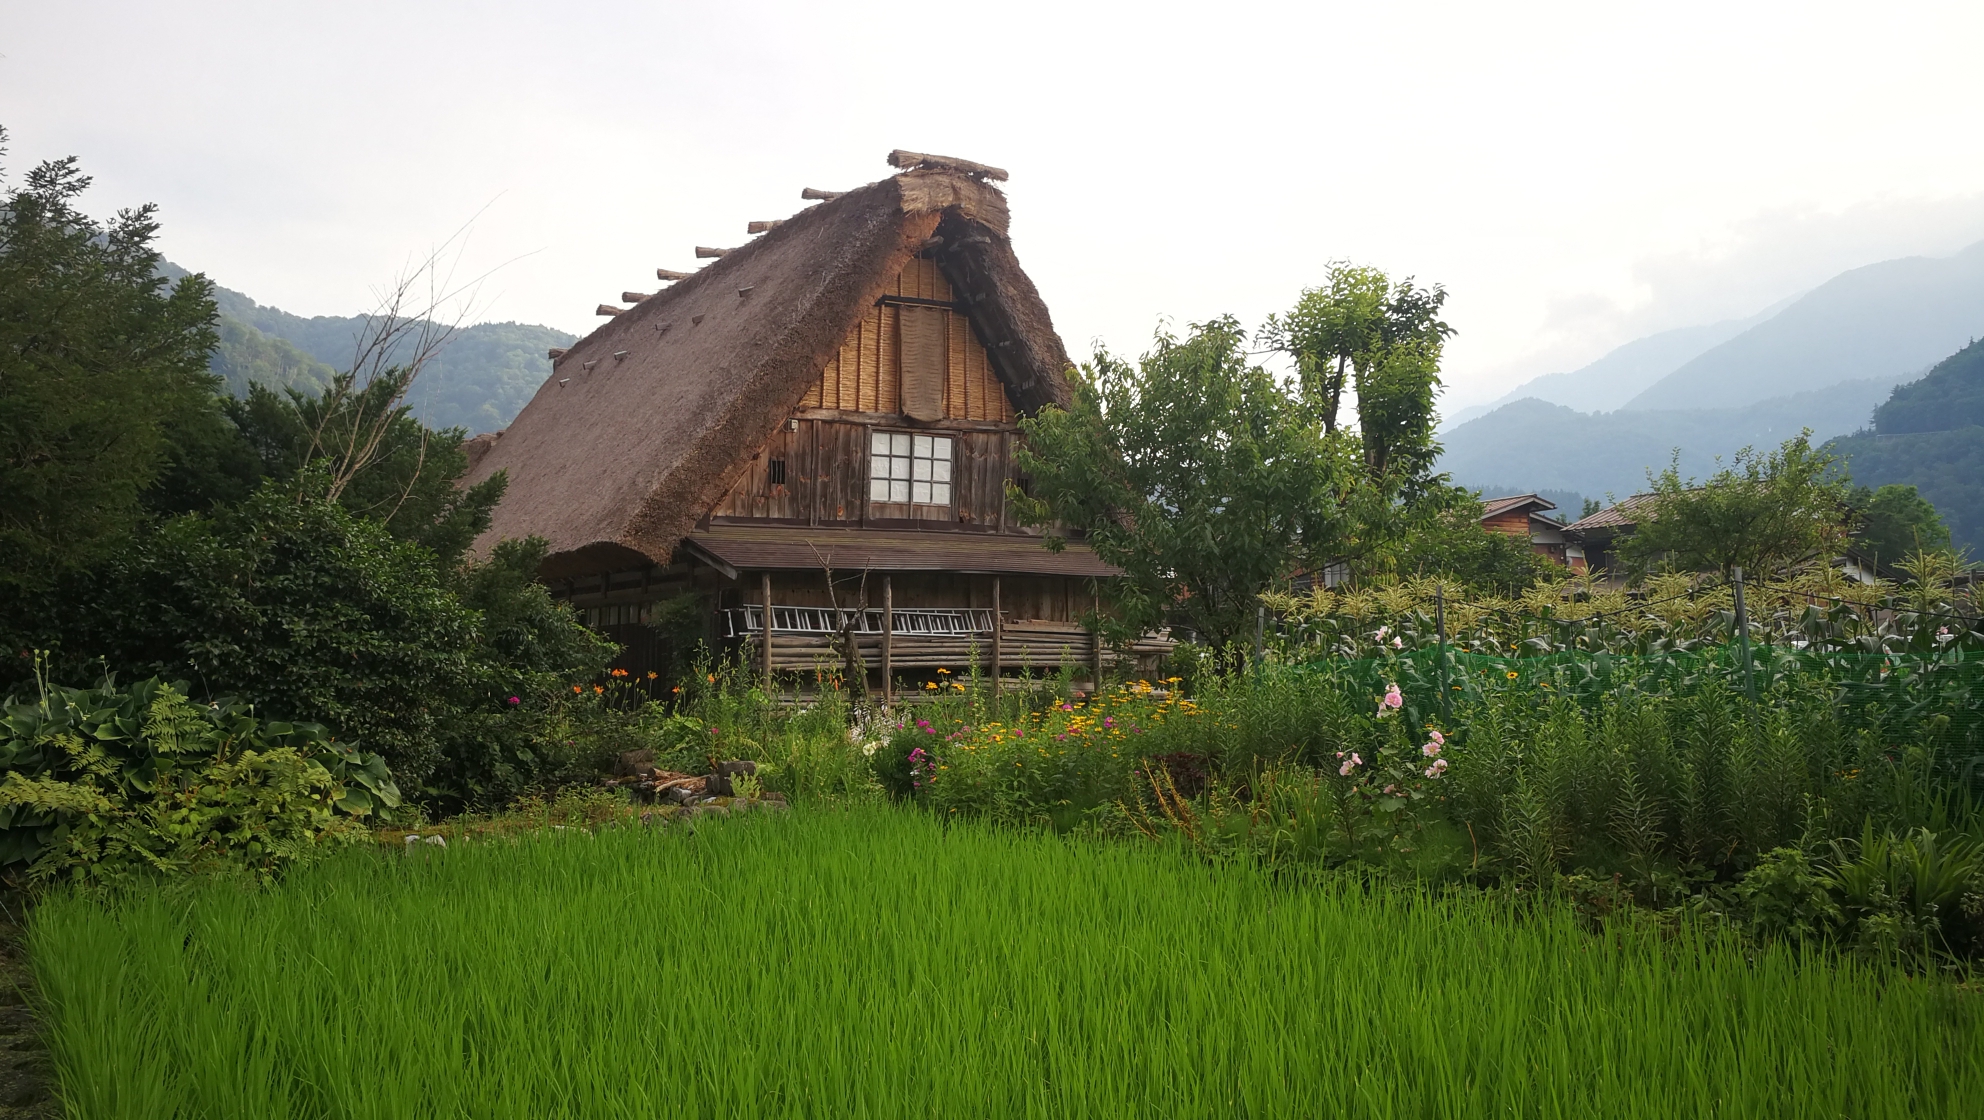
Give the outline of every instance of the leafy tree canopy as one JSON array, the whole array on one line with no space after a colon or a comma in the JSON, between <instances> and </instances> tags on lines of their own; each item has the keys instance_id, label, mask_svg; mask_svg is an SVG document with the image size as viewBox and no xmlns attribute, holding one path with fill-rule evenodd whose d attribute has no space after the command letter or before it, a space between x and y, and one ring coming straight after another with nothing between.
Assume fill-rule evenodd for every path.
<instances>
[{"instance_id":1,"label":"leafy tree canopy","mask_svg":"<svg viewBox=\"0 0 1984 1120\"><path fill-rule=\"evenodd\" d=\"M217 381L207 372L207 354L215 342L210 284L197 274L175 285L158 275L154 207L121 210L110 222L98 222L76 208L89 183L72 157L39 165L0 202L0 583L33 588L104 556L129 534L143 513L141 494L172 465L172 430L202 425Z\"/></svg>"},{"instance_id":2,"label":"leafy tree canopy","mask_svg":"<svg viewBox=\"0 0 1984 1120\"><path fill-rule=\"evenodd\" d=\"M1355 445L1323 431L1304 404L1248 359L1245 334L1234 319L1223 318L1193 326L1183 338L1163 331L1135 366L1102 351L1078 371L1071 410L1048 409L1021 423L1027 439L1018 455L1032 492L1011 495L1022 516L1041 524L1059 523L1083 530L1098 555L1128 573L1120 598L1126 626L1141 630L1174 611L1207 641L1221 646L1251 629L1260 592L1288 578L1304 560L1331 558L1342 534L1346 491L1355 481Z\"/></svg>"},{"instance_id":3,"label":"leafy tree canopy","mask_svg":"<svg viewBox=\"0 0 1984 1120\"><path fill-rule=\"evenodd\" d=\"M1675 465L1651 480L1651 497L1640 506L1638 525L1620 548L1627 565L1643 571L1662 565L1685 571L1715 571L1726 575L1739 566L1759 577L1807 556L1835 548L1845 540L1849 522L1849 484L1831 455L1811 447L1809 429L1767 453L1744 447L1731 464L1703 483L1682 479Z\"/></svg>"},{"instance_id":4,"label":"leafy tree canopy","mask_svg":"<svg viewBox=\"0 0 1984 1120\"><path fill-rule=\"evenodd\" d=\"M1856 533L1860 547L1884 563L1898 562L1916 553L1946 550L1951 546L1951 534L1932 504L1921 496L1914 485L1888 484L1871 491L1862 486L1852 493L1851 504L1860 525Z\"/></svg>"}]
</instances>

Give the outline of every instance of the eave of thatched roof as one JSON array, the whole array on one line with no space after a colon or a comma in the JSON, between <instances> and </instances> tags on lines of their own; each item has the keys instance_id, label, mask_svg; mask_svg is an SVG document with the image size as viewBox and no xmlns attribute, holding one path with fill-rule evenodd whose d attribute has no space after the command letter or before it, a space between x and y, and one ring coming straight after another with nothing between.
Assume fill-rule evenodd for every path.
<instances>
[{"instance_id":1,"label":"eave of thatched roof","mask_svg":"<svg viewBox=\"0 0 1984 1120\"><path fill-rule=\"evenodd\" d=\"M1011 250L1004 195L969 174L919 169L865 186L803 211L762 236L609 320L556 360L553 374L512 424L475 459L467 485L507 471L508 489L479 545L535 534L550 541L546 578L642 563L665 563L696 520L720 497L732 466L767 440L836 353L847 332L914 255L928 247L950 279L1019 411L1069 403L1068 360L1044 304Z\"/></svg>"}]
</instances>

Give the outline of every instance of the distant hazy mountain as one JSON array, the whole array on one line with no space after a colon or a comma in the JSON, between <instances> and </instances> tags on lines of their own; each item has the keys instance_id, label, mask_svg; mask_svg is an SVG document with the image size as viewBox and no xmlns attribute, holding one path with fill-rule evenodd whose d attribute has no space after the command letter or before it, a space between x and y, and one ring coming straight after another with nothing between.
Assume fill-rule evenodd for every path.
<instances>
[{"instance_id":1,"label":"distant hazy mountain","mask_svg":"<svg viewBox=\"0 0 1984 1120\"><path fill-rule=\"evenodd\" d=\"M1626 343L1580 369L1540 376L1522 384L1493 402L1460 410L1448 420L1448 427L1456 426L1517 400L1532 399L1563 405L1585 413L1617 409L1651 385L1699 355L1733 337L1779 309L1775 307L1756 316L1664 331Z\"/></svg>"},{"instance_id":2,"label":"distant hazy mountain","mask_svg":"<svg viewBox=\"0 0 1984 1120\"><path fill-rule=\"evenodd\" d=\"M1984 547L1984 342L1973 343L1935 366L1923 379L1896 388L1886 403L1874 411L1874 429L1833 441L1828 449L1845 459L1856 484L1872 487L1893 483L1912 484L1939 510L1959 547Z\"/></svg>"},{"instance_id":3,"label":"distant hazy mountain","mask_svg":"<svg viewBox=\"0 0 1984 1120\"><path fill-rule=\"evenodd\" d=\"M505 428L551 372L547 349L571 345L575 336L551 328L507 322L478 324L460 329L425 367L408 396L415 415L434 428L463 427L472 434ZM350 368L365 317L299 316L257 302L241 292L216 287L220 342L210 360L210 368L223 377L229 391L240 396L252 382L313 392L323 387L335 371ZM187 272L170 263L162 271L176 279Z\"/></svg>"},{"instance_id":4,"label":"distant hazy mountain","mask_svg":"<svg viewBox=\"0 0 1984 1120\"><path fill-rule=\"evenodd\" d=\"M1537 400L1518 401L1446 432L1441 438L1445 451L1438 466L1466 486L1521 478L1528 486L1596 495L1609 493L1622 497L1646 488L1648 470L1664 470L1678 447L1683 476L1706 477L1743 446L1772 447L1809 426L1816 442L1860 429L1892 386L1883 380L1839 384L1818 391L1777 398L1736 409L1639 410L1592 414Z\"/></svg>"},{"instance_id":5,"label":"distant hazy mountain","mask_svg":"<svg viewBox=\"0 0 1984 1120\"><path fill-rule=\"evenodd\" d=\"M1736 407L1852 381L1883 379L1893 386L1984 334L1984 242L1945 258L1907 257L1845 272L1808 293L1774 315L1692 359L1639 393L1622 407L1631 410Z\"/></svg>"}]
</instances>

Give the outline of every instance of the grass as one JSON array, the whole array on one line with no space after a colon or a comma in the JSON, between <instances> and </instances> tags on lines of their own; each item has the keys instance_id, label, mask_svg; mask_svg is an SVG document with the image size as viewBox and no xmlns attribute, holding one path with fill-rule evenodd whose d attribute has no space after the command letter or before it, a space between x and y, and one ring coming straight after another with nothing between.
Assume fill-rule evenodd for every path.
<instances>
[{"instance_id":1,"label":"grass","mask_svg":"<svg viewBox=\"0 0 1984 1120\"><path fill-rule=\"evenodd\" d=\"M1637 927L1592 934L1562 910L1520 915L1491 900L1363 891L1351 879L1291 887L1244 866L1211 867L1154 846L1094 843L940 823L918 814L875 808L712 821L696 828L550 832L406 853L350 850L263 892L209 881L112 905L54 897L36 911L29 936L52 1050L71 1117L300 1117L1001 1116L1879 1117L1964 1115L1984 1100L1977 993L1782 949L1746 950L1725 936Z\"/></svg>"}]
</instances>

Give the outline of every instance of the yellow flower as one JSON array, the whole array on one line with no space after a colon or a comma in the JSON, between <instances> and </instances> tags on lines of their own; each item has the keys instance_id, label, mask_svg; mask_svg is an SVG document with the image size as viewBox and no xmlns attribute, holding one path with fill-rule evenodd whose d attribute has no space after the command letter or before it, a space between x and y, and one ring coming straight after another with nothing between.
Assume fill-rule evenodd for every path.
<instances>
[{"instance_id":1,"label":"yellow flower","mask_svg":"<svg viewBox=\"0 0 1984 1120\"><path fill-rule=\"evenodd\" d=\"M1518 673L1515 671L1509 671L1505 674L1507 678L1512 680L1518 678Z\"/></svg>"},{"instance_id":2,"label":"yellow flower","mask_svg":"<svg viewBox=\"0 0 1984 1120\"><path fill-rule=\"evenodd\" d=\"M936 690L938 686L935 682L927 682L923 687L927 690Z\"/></svg>"}]
</instances>

